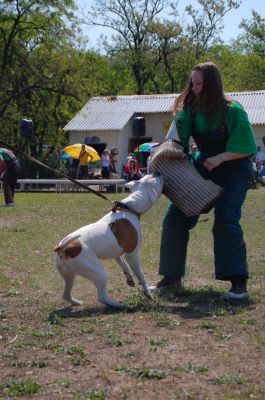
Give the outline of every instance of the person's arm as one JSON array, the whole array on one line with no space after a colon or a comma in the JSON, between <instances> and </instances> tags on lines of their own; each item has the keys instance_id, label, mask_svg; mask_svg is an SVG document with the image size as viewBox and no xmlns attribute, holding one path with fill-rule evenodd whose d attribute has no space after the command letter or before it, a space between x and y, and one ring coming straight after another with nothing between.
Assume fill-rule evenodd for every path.
<instances>
[{"instance_id":1,"label":"person's arm","mask_svg":"<svg viewBox=\"0 0 265 400\"><path fill-rule=\"evenodd\" d=\"M219 153L218 155L207 158L203 164L204 167L208 169L208 171L210 171L215 168L217 167L224 162L242 158L244 158L252 155L250 154L240 154L229 152Z\"/></svg>"},{"instance_id":2,"label":"person's arm","mask_svg":"<svg viewBox=\"0 0 265 400\"><path fill-rule=\"evenodd\" d=\"M191 136L191 130L192 122L191 111L190 107L186 107L186 108L179 112L176 117L178 133L181 141L186 148L189 144L189 140Z\"/></svg>"}]
</instances>

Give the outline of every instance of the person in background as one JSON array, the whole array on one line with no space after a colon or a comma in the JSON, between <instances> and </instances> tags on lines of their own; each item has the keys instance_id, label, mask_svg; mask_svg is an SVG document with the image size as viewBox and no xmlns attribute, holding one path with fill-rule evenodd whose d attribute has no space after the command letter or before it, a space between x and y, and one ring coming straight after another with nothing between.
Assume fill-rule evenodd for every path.
<instances>
[{"instance_id":1,"label":"person in background","mask_svg":"<svg viewBox=\"0 0 265 400\"><path fill-rule=\"evenodd\" d=\"M215 266L215 279L232 282L230 290L224 293L224 298L241 299L248 297L247 280L249 276L246 257L246 247L240 222L242 206L245 200L252 173L252 163L249 157L256 153L256 144L252 128L246 113L240 104L225 96L220 72L214 63L206 62L195 66L192 71L187 88L177 97L173 107L173 113L177 119L179 135L184 146L188 147L190 136L196 143L200 152L194 164L200 174L206 179L210 179L224 189L223 193L215 206L213 227ZM163 277L156 285L156 289L166 288L181 284L181 279L185 274L187 249L189 238L189 230L195 226L199 217L186 217L174 204L170 204L164 219L162 233L160 252L160 265L159 272Z\"/></svg>"},{"instance_id":2,"label":"person in background","mask_svg":"<svg viewBox=\"0 0 265 400\"><path fill-rule=\"evenodd\" d=\"M190 144L190 154L193 160L193 162L195 162L200 153L197 146L195 142L194 142Z\"/></svg>"},{"instance_id":3,"label":"person in background","mask_svg":"<svg viewBox=\"0 0 265 400\"><path fill-rule=\"evenodd\" d=\"M262 184L265 185L265 161L263 161L263 164L260 171L261 181Z\"/></svg>"},{"instance_id":4,"label":"person in background","mask_svg":"<svg viewBox=\"0 0 265 400\"><path fill-rule=\"evenodd\" d=\"M101 170L102 178L105 179L109 179L110 173L110 154L108 149L105 149L101 157Z\"/></svg>"},{"instance_id":5,"label":"person in background","mask_svg":"<svg viewBox=\"0 0 265 400\"><path fill-rule=\"evenodd\" d=\"M137 160L136 156L133 155L132 158L132 170L133 168L132 174L132 178L130 179L134 180L138 180L141 179L142 176L140 170L140 165L138 161Z\"/></svg>"},{"instance_id":6,"label":"person in background","mask_svg":"<svg viewBox=\"0 0 265 400\"><path fill-rule=\"evenodd\" d=\"M4 206L9 207L14 206L14 198L15 188L20 171L20 166L19 162L17 158L12 151L4 148L0 148L0 178L3 182L3 186L5 202Z\"/></svg>"},{"instance_id":7,"label":"person in background","mask_svg":"<svg viewBox=\"0 0 265 400\"><path fill-rule=\"evenodd\" d=\"M133 159L131 158L127 161L123 168L123 176L127 183L133 179L134 172L133 163Z\"/></svg>"},{"instance_id":8,"label":"person in background","mask_svg":"<svg viewBox=\"0 0 265 400\"><path fill-rule=\"evenodd\" d=\"M81 175L81 179L87 179L88 177L88 163L92 162L93 161L93 157L86 149L86 148L85 144L82 144L79 156L79 163L77 177L80 175Z\"/></svg>"},{"instance_id":9,"label":"person in background","mask_svg":"<svg viewBox=\"0 0 265 400\"><path fill-rule=\"evenodd\" d=\"M118 149L116 147L112 147L110 150L110 172L113 173L117 173L116 168L117 161L117 157L116 157L119 153L118 154Z\"/></svg>"},{"instance_id":10,"label":"person in background","mask_svg":"<svg viewBox=\"0 0 265 400\"><path fill-rule=\"evenodd\" d=\"M265 161L265 154L262 150L261 152L261 146L257 146L257 153L255 157L255 160L256 162L261 161L261 162Z\"/></svg>"}]
</instances>

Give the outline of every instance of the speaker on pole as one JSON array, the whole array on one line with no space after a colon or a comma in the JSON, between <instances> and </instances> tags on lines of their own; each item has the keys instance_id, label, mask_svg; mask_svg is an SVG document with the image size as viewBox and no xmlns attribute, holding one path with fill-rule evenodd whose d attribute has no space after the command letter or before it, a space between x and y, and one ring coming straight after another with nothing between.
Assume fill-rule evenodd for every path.
<instances>
[{"instance_id":1,"label":"speaker on pole","mask_svg":"<svg viewBox=\"0 0 265 400\"><path fill-rule=\"evenodd\" d=\"M22 119L20 122L20 132L21 136L27 139L31 139L31 138L33 135L33 121L31 120L26 119Z\"/></svg>"},{"instance_id":2,"label":"speaker on pole","mask_svg":"<svg viewBox=\"0 0 265 400\"><path fill-rule=\"evenodd\" d=\"M145 118L140 116L139 117L135 117L133 120L133 135L138 138L139 137L145 136Z\"/></svg>"}]
</instances>

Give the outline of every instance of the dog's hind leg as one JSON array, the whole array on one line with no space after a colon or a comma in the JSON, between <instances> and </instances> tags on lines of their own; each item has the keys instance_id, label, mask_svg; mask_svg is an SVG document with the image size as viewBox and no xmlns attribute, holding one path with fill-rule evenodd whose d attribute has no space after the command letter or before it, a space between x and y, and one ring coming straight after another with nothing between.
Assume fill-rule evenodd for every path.
<instances>
[{"instance_id":1,"label":"dog's hind leg","mask_svg":"<svg viewBox=\"0 0 265 400\"><path fill-rule=\"evenodd\" d=\"M120 266L123 271L125 275L127 284L132 287L136 286L135 285L135 282L133 278L132 274L129 267L126 262L126 261L123 257L119 257L115 259L115 260L119 266Z\"/></svg>"},{"instance_id":2,"label":"dog's hind leg","mask_svg":"<svg viewBox=\"0 0 265 400\"><path fill-rule=\"evenodd\" d=\"M151 299L152 295L150 290L145 279L144 274L141 267L138 255L138 253L134 252L132 253L127 253L123 256L128 263L130 267L135 274L139 282L139 283L143 288L144 292L147 297Z\"/></svg>"},{"instance_id":3,"label":"dog's hind leg","mask_svg":"<svg viewBox=\"0 0 265 400\"><path fill-rule=\"evenodd\" d=\"M125 306L120 303L110 299L107 293L106 286L107 288L107 276L105 271L102 265L99 260L95 255L93 258L91 252L90 254L89 261L86 261L86 264L79 265L79 274L84 277L93 282L96 287L98 296L98 300L102 303L112 307L121 308Z\"/></svg>"},{"instance_id":4,"label":"dog's hind leg","mask_svg":"<svg viewBox=\"0 0 265 400\"><path fill-rule=\"evenodd\" d=\"M63 277L64 281L64 289L62 298L66 301L67 301L73 305L81 305L84 303L72 297L72 294L71 294L74 283L75 278L75 274L70 271L66 271L62 265L60 263L59 265L56 263L57 268L61 276Z\"/></svg>"}]
</instances>

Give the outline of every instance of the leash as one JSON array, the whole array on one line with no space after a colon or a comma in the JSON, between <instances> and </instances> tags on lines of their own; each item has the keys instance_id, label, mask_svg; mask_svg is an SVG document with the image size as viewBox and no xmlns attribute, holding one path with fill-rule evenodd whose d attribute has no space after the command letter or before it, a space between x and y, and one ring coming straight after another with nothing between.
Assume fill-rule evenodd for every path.
<instances>
[{"instance_id":1,"label":"leash","mask_svg":"<svg viewBox=\"0 0 265 400\"><path fill-rule=\"evenodd\" d=\"M15 152L20 154L24 157L45 168L52 171L68 180L88 191L104 199L111 202L114 206L115 207L116 202L112 200L108 197L99 192L98 192L82 183L77 181L77 180L61 172L50 167L33 157L27 154L23 151L1 140L0 139L0 144L6 147ZM100 179L99 182L100 184Z\"/></svg>"},{"instance_id":2,"label":"leash","mask_svg":"<svg viewBox=\"0 0 265 400\"><path fill-rule=\"evenodd\" d=\"M93 189L92 189L73 178L63 173L48 166L35 158L31 156L19 149L1 140L0 139L0 144L6 147L15 152L20 154L24 157L44 167L69 180L78 186L79 186L92 193L106 200L111 202L113 206L112 207L111 211L114 212L120 209L127 210L136 215L140 218L140 215L137 213L127 205L119 201L114 201L108 197L99 192L98 192Z\"/></svg>"}]
</instances>

